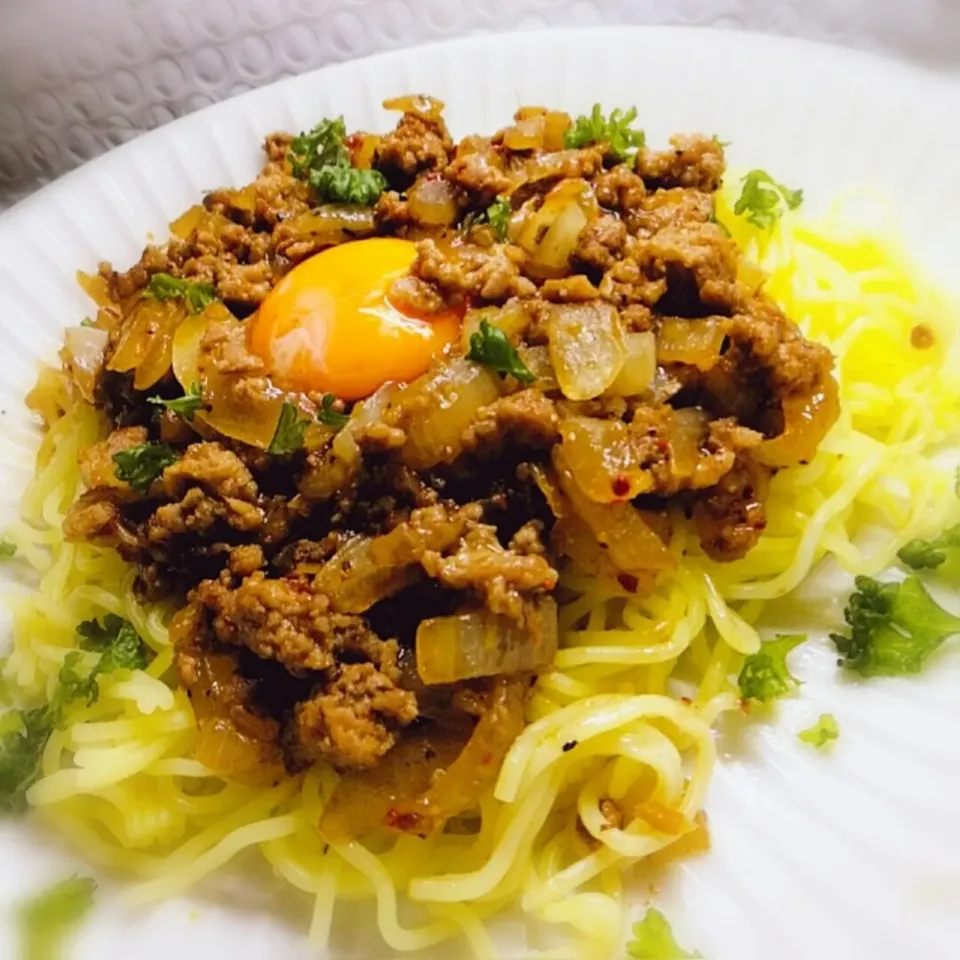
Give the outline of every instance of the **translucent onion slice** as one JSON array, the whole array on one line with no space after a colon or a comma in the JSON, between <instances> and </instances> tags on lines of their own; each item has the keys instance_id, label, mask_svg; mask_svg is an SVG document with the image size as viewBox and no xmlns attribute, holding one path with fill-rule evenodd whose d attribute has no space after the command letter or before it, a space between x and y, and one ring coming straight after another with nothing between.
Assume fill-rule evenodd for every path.
<instances>
[{"instance_id":1,"label":"translucent onion slice","mask_svg":"<svg viewBox=\"0 0 960 960\"><path fill-rule=\"evenodd\" d=\"M436 176L425 176L419 178L407 192L407 197L410 215L418 222L428 226L450 226L457 220L458 208L452 184L444 178Z\"/></svg>"},{"instance_id":2,"label":"translucent onion slice","mask_svg":"<svg viewBox=\"0 0 960 960\"><path fill-rule=\"evenodd\" d=\"M298 215L288 223L299 235L313 240L321 245L331 246L371 235L375 229L374 215L372 208L346 204L328 204Z\"/></svg>"},{"instance_id":3,"label":"translucent onion slice","mask_svg":"<svg viewBox=\"0 0 960 960\"><path fill-rule=\"evenodd\" d=\"M600 396L612 385L623 368L626 356L626 347L618 313L612 305L599 300L590 303L552 304L547 324L550 358L562 391L571 400L587 400Z\"/></svg>"},{"instance_id":4,"label":"translucent onion slice","mask_svg":"<svg viewBox=\"0 0 960 960\"><path fill-rule=\"evenodd\" d=\"M129 316L124 320L114 349L107 362L107 369L118 372L134 371L134 387L139 390L145 390L162 378L170 368L176 330L187 315L187 308L181 299L172 299L165 301L142 299L137 302Z\"/></svg>"},{"instance_id":5,"label":"translucent onion slice","mask_svg":"<svg viewBox=\"0 0 960 960\"><path fill-rule=\"evenodd\" d=\"M419 94L417 95L407 95L384 100L382 104L385 110L402 112L412 114L426 121L440 121L445 104L441 101L428 95Z\"/></svg>"},{"instance_id":6,"label":"translucent onion slice","mask_svg":"<svg viewBox=\"0 0 960 960\"><path fill-rule=\"evenodd\" d=\"M67 327L64 337L64 359L68 365L71 379L85 400L90 403L94 403L94 391L96 378L103 364L104 353L108 340L108 331L92 327Z\"/></svg>"},{"instance_id":7,"label":"translucent onion slice","mask_svg":"<svg viewBox=\"0 0 960 960\"><path fill-rule=\"evenodd\" d=\"M463 449L463 432L473 421L479 408L493 402L500 394L500 379L489 369L464 358L458 358L440 364L399 392L394 419L406 432L407 439L399 453L405 465L417 470L428 469L439 464L452 462Z\"/></svg>"},{"instance_id":8,"label":"translucent onion slice","mask_svg":"<svg viewBox=\"0 0 960 960\"><path fill-rule=\"evenodd\" d=\"M554 459L561 488L569 500L573 511L584 523L600 545L608 551L612 562L622 571L628 573L669 569L676 565L673 556L639 511L629 503L598 503L592 500L580 489L565 461L562 447L555 448Z\"/></svg>"},{"instance_id":9,"label":"translucent onion slice","mask_svg":"<svg viewBox=\"0 0 960 960\"><path fill-rule=\"evenodd\" d=\"M557 648L557 609L555 601L548 596L534 601L532 621L526 628L507 617L484 610L475 610L453 615L423 620L418 627L416 637L416 659L419 676L426 685L450 683L465 679L538 670L552 662Z\"/></svg>"},{"instance_id":10,"label":"translucent onion slice","mask_svg":"<svg viewBox=\"0 0 960 960\"><path fill-rule=\"evenodd\" d=\"M363 613L380 600L398 592L410 583L415 575L415 569L408 567L385 567L376 563L371 552L372 537L355 537L344 543L322 567L315 578L315 586L330 598L333 609L338 612L356 614Z\"/></svg>"},{"instance_id":11,"label":"translucent onion slice","mask_svg":"<svg viewBox=\"0 0 960 960\"><path fill-rule=\"evenodd\" d=\"M756 461L770 467L782 467L808 462L813 458L820 443L838 418L840 409L837 382L828 375L821 387L810 395L787 396L783 401L784 430L780 435L764 442L752 453Z\"/></svg>"},{"instance_id":12,"label":"translucent onion slice","mask_svg":"<svg viewBox=\"0 0 960 960\"><path fill-rule=\"evenodd\" d=\"M560 424L562 460L580 491L595 503L613 503L622 502L651 491L653 487L653 479L649 471L641 466L629 426L619 420L603 420L587 417L569 417Z\"/></svg>"},{"instance_id":13,"label":"translucent onion slice","mask_svg":"<svg viewBox=\"0 0 960 960\"><path fill-rule=\"evenodd\" d=\"M442 776L436 776L428 790L419 796L396 805L386 813L386 824L395 829L424 836L431 834L451 818L474 808L483 794L492 787L499 773L503 759L524 726L525 683L522 678L499 677L487 697L487 704L467 744L454 762L446 768Z\"/></svg>"},{"instance_id":14,"label":"translucent onion slice","mask_svg":"<svg viewBox=\"0 0 960 960\"><path fill-rule=\"evenodd\" d=\"M725 336L724 324L721 319L712 317L694 320L671 317L663 319L657 335L657 359L662 363L682 363L692 365L704 371L711 369L719 359Z\"/></svg>"},{"instance_id":15,"label":"translucent onion slice","mask_svg":"<svg viewBox=\"0 0 960 960\"><path fill-rule=\"evenodd\" d=\"M649 331L626 334L624 338L625 354L624 364L608 391L611 395L628 397L643 394L649 389L656 375L657 369L657 344L655 335Z\"/></svg>"}]
</instances>

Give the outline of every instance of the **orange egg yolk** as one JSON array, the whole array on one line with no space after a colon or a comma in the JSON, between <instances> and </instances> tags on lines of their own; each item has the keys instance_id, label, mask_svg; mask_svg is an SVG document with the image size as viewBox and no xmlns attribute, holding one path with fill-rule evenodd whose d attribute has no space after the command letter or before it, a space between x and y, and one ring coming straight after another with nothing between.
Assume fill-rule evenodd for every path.
<instances>
[{"instance_id":1,"label":"orange egg yolk","mask_svg":"<svg viewBox=\"0 0 960 960\"><path fill-rule=\"evenodd\" d=\"M461 319L456 311L417 316L400 310L391 301L388 291L393 281L408 274L417 255L413 242L395 238L371 238L333 246L298 265L278 283L248 323L248 347L267 363L272 380L283 389L306 392L319 391L352 401L368 396L387 381L407 382L422 374L459 334Z\"/></svg>"}]
</instances>

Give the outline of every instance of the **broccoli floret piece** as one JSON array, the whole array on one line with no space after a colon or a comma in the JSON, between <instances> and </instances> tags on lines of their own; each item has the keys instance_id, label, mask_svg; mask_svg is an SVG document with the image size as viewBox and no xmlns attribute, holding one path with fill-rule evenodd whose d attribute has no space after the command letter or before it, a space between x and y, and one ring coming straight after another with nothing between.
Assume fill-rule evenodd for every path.
<instances>
[{"instance_id":1,"label":"broccoli floret piece","mask_svg":"<svg viewBox=\"0 0 960 960\"><path fill-rule=\"evenodd\" d=\"M911 575L901 583L883 583L865 576L856 577L854 590L843 613L849 628L849 634L830 634L841 656L840 664L865 676L893 676L918 673L932 653L949 637L960 633L960 619L942 608L928 593L917 576Z\"/></svg>"},{"instance_id":2,"label":"broccoli floret piece","mask_svg":"<svg viewBox=\"0 0 960 960\"><path fill-rule=\"evenodd\" d=\"M935 568L944 563L947 558L946 551L960 546L960 523L946 530L938 536L929 540L915 539L908 542L898 553L898 558L906 565L914 569Z\"/></svg>"},{"instance_id":3,"label":"broccoli floret piece","mask_svg":"<svg viewBox=\"0 0 960 960\"><path fill-rule=\"evenodd\" d=\"M793 691L799 686L798 682L790 673L786 663L786 657L789 652L807 639L805 635L786 635L764 642L761 648L758 652L747 657L737 679L742 699L751 699L766 703Z\"/></svg>"}]
</instances>

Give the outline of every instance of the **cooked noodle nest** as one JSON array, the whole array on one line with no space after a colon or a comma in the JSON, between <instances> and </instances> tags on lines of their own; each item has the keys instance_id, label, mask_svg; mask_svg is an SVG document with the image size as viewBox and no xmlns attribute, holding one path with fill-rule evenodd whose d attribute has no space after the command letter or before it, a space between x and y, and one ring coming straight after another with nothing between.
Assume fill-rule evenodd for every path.
<instances>
[{"instance_id":1,"label":"cooked noodle nest","mask_svg":"<svg viewBox=\"0 0 960 960\"><path fill-rule=\"evenodd\" d=\"M716 756L712 728L719 714L739 708L734 677L744 656L759 649L758 617L796 587L827 557L848 573L875 574L891 563L900 545L956 522L960 513L953 470L930 457L960 436L957 312L909 263L877 198L845 196L819 220L787 215L766 235L733 215L731 194L719 196L718 215L748 256L768 273L767 289L807 336L828 345L836 355L842 414L811 463L777 473L767 500L768 526L758 545L744 559L722 565L709 560L681 523L669 547L680 561L676 570L645 598L575 573L564 577L560 620L562 645L552 669L541 676L529 704L529 724L508 753L493 794L483 799L473 831L328 844L316 827L336 776L319 766L268 789L224 782L190 757L196 724L187 697L173 686L168 607L142 605L133 592L133 572L111 551L63 541L60 530L65 511L80 491L77 452L100 437L105 426L91 407L51 396L65 411L40 442L35 479L23 499L22 516L6 532L35 576L35 588L14 596L13 649L3 673L28 698L51 691L80 621L113 613L130 620L155 655L146 670L104 675L97 703L71 707L65 727L51 736L27 801L100 867L137 878L128 895L139 903L182 893L247 849L257 847L279 877L314 900L310 939L325 946L338 901L371 900L382 940L394 951L415 951L456 936L478 958L497 954L487 920L516 904L532 919L571 930L578 956L608 956L622 939L627 867L703 831L702 810ZM609 797L667 813L666 819L638 816L623 825L610 822L603 803ZM850 210L865 205L882 216L880 230L858 228ZM910 349L910 332L922 322L936 334L931 349ZM404 900L420 909L399 919Z\"/></svg>"}]
</instances>

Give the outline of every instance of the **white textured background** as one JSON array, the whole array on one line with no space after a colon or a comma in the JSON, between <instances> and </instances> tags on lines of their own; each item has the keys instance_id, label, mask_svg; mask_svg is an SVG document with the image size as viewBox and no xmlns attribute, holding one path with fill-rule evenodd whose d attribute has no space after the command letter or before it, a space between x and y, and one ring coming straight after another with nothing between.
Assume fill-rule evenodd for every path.
<instances>
[{"instance_id":1,"label":"white textured background","mask_svg":"<svg viewBox=\"0 0 960 960\"><path fill-rule=\"evenodd\" d=\"M881 50L953 70L960 68L960 0L0 0L0 208L84 161L146 130L209 104L282 77L375 52L464 34L559 25L590 25L604 23L671 23L709 25L780 33ZM630 93L626 98L642 106L643 93Z\"/></svg>"}]
</instances>

